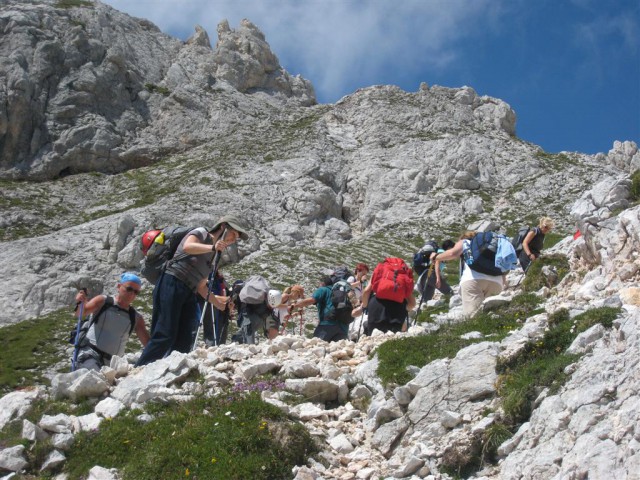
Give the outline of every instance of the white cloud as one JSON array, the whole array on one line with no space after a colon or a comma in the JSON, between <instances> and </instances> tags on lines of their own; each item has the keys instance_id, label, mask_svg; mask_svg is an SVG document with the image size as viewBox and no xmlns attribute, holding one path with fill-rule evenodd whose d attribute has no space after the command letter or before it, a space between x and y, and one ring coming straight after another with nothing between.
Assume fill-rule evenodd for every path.
<instances>
[{"instance_id":1,"label":"white cloud","mask_svg":"<svg viewBox=\"0 0 640 480\"><path fill-rule=\"evenodd\" d=\"M595 78L599 82L603 82L611 75L616 76L626 71L630 65L638 64L638 53L640 49L640 23L630 11L619 11L614 15L604 15L595 13L591 20L575 24L573 43L583 55L583 59L577 69L579 75L587 75L591 78Z\"/></svg>"},{"instance_id":2,"label":"white cloud","mask_svg":"<svg viewBox=\"0 0 640 480\"><path fill-rule=\"evenodd\" d=\"M463 59L460 43L470 37L483 34L484 30L495 30L504 14L504 3L490 0L280 0L267 2L263 0L136 0L106 0L108 4L127 13L148 19L157 24L164 32L185 38L190 35L195 24L201 24L209 33L213 43L216 38L216 25L224 18L229 20L231 28L236 28L242 18L248 18L264 32L267 40L285 68L293 74L300 73L311 80L321 98L334 99L350 91L350 84L368 85L391 71L400 71L406 76L423 71L440 71Z\"/></svg>"}]
</instances>

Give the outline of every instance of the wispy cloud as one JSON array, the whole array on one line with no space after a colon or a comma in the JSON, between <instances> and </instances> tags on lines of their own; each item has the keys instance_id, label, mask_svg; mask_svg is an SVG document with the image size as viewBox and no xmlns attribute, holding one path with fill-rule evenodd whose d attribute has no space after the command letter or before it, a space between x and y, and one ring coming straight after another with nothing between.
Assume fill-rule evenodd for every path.
<instances>
[{"instance_id":1,"label":"wispy cloud","mask_svg":"<svg viewBox=\"0 0 640 480\"><path fill-rule=\"evenodd\" d=\"M264 32L267 40L285 68L294 74L300 73L313 82L320 98L333 99L351 91L354 85L364 86L369 84L372 78L388 78L390 70L405 72L406 76L425 71L440 71L463 59L460 43L475 36L496 28L504 14L504 3L491 0L403 0L399 1L379 0L282 0L266 2L262 0L221 0L217 1L195 0L136 0L106 0L108 4L133 15L150 19L165 32L185 38L192 32L195 24L201 24L208 32L215 43L217 23L226 17L234 29L242 18L248 18Z\"/></svg>"},{"instance_id":2,"label":"wispy cloud","mask_svg":"<svg viewBox=\"0 0 640 480\"><path fill-rule=\"evenodd\" d=\"M618 11L610 15L595 15L589 20L577 23L574 28L573 42L582 55L582 61L577 68L581 73L590 72L592 78L602 81L611 74L619 75L628 67L634 65L638 69L638 55L640 51L640 21L637 14L640 9L636 8L629 11Z\"/></svg>"}]
</instances>

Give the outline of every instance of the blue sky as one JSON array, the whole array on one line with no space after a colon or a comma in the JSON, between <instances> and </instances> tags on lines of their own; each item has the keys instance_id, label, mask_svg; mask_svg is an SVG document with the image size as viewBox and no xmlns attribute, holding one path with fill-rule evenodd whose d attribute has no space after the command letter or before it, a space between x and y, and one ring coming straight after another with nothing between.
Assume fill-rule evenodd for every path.
<instances>
[{"instance_id":1,"label":"blue sky","mask_svg":"<svg viewBox=\"0 0 640 480\"><path fill-rule=\"evenodd\" d=\"M313 82L319 103L332 103L362 87L380 84L393 84L413 93L422 82L450 87L471 86L480 94L499 98L510 104L517 114L517 135L522 139L539 145L549 152L576 151L587 153L608 152L615 140L632 140L640 145L640 0L215 0L104 0L110 5L129 14L151 20L164 32L184 40L193 34L195 24L203 25L215 45L217 23L226 18L234 29L246 17L261 29L283 67L292 74L299 74Z\"/></svg>"}]
</instances>

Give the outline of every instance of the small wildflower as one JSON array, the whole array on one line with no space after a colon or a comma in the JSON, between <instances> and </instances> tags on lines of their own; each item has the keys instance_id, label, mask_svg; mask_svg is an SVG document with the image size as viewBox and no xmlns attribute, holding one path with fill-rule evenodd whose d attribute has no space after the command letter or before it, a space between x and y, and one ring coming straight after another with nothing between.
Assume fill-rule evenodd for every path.
<instances>
[{"instance_id":1,"label":"small wildflower","mask_svg":"<svg viewBox=\"0 0 640 480\"><path fill-rule=\"evenodd\" d=\"M211 463L214 464L218 461L217 460L214 456L211 460Z\"/></svg>"},{"instance_id":2,"label":"small wildflower","mask_svg":"<svg viewBox=\"0 0 640 480\"><path fill-rule=\"evenodd\" d=\"M190 472L188 468L186 468L185 471L185 476L189 476L190 474Z\"/></svg>"}]
</instances>

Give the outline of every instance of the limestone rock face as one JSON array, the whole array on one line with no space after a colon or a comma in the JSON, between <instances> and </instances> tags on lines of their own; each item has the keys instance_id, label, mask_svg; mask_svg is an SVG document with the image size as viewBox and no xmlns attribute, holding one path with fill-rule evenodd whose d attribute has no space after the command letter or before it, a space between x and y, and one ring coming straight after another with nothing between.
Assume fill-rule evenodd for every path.
<instances>
[{"instance_id":1,"label":"limestone rock face","mask_svg":"<svg viewBox=\"0 0 640 480\"><path fill-rule=\"evenodd\" d=\"M282 69L260 31L248 21L243 21L237 32L222 28L217 51L212 52L207 32L197 25L195 35L185 44L160 32L158 28L146 20L133 18L97 1L77 8L60 8L54 0L28 4L11 0L0 6L0 85L0 174L14 178L48 179L80 172L97 171L111 173L151 163L167 152L181 150L184 145L198 140L184 137L193 129L193 123L185 122L162 138L163 120L166 116L182 116L191 105L203 104L195 115L202 121L212 103L212 87L218 78L242 93L262 91L282 102L292 98L299 105L315 104L313 88L309 82Z\"/></svg>"},{"instance_id":2,"label":"limestone rock face","mask_svg":"<svg viewBox=\"0 0 640 480\"><path fill-rule=\"evenodd\" d=\"M214 57L217 68L215 72L216 78L225 81L242 93L261 91L285 93L292 97L299 98L303 105L311 105L315 103L315 95L311 83L298 76L292 77L280 66L278 58L271 50L262 32L250 20L244 19L237 30L232 30L226 20L221 22L217 29L218 37Z\"/></svg>"}]
</instances>

